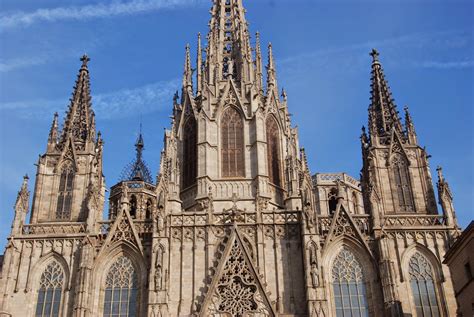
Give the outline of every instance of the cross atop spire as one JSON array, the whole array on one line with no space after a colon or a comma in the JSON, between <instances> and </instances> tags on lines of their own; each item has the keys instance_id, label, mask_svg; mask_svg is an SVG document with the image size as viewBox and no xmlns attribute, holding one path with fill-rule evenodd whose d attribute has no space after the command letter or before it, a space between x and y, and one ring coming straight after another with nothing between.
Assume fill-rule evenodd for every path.
<instances>
[{"instance_id":1,"label":"cross atop spire","mask_svg":"<svg viewBox=\"0 0 474 317\"><path fill-rule=\"evenodd\" d=\"M386 137L390 135L392 129L399 133L400 136L403 136L403 130L396 106L389 87L384 75L383 70L378 58L379 54L374 48L370 54L372 57L371 86L371 104L369 108L369 129L371 137L375 136Z\"/></svg>"},{"instance_id":2,"label":"cross atop spire","mask_svg":"<svg viewBox=\"0 0 474 317\"><path fill-rule=\"evenodd\" d=\"M90 89L90 82L88 66L90 59L87 55L84 55L79 59L83 62L79 71L70 103L66 116L59 143L60 147L64 146L67 139L71 137L77 149L84 150L87 142L93 142L95 137L94 114L92 108Z\"/></svg>"}]
</instances>

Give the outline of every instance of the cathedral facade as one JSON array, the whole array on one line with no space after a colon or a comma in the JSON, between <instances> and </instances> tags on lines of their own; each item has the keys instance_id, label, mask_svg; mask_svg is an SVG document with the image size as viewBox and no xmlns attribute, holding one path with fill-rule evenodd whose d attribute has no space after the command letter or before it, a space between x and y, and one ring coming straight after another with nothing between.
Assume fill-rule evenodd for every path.
<instances>
[{"instance_id":1,"label":"cathedral facade","mask_svg":"<svg viewBox=\"0 0 474 317\"><path fill-rule=\"evenodd\" d=\"M141 134L136 143L136 158L125 170L119 182L110 189L108 215L104 220L105 184L103 172L103 140L96 127L90 91L88 57L83 57L70 105L60 130L56 113L48 137L46 152L39 157L31 209L27 176L18 194L11 231L5 251L0 283L0 316L105 316L220 316L300 316L455 316L457 308L449 270L441 260L459 233L449 186L439 167L437 184L439 212L426 151L418 142L414 123L407 109L402 123L385 77L377 51L372 50L371 89L368 124L361 134L362 169L360 180L345 174L310 174L305 153L298 140L298 130L292 126L285 91L280 94L271 44L265 68L258 33L252 48L242 0L214 0L211 12L210 29L202 47L200 34L197 43L197 60L193 69L189 45L186 50L181 94L174 97L171 127L165 132L159 172L155 180L143 160L144 141Z\"/></svg>"}]
</instances>

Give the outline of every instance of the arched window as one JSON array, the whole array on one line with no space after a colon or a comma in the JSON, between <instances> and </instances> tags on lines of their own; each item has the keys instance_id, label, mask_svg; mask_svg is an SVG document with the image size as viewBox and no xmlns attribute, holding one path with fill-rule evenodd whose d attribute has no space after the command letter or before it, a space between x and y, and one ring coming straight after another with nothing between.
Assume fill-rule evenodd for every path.
<instances>
[{"instance_id":1,"label":"arched window","mask_svg":"<svg viewBox=\"0 0 474 317\"><path fill-rule=\"evenodd\" d=\"M130 201L130 215L132 218L136 218L137 212L137 199L135 195L132 195Z\"/></svg>"},{"instance_id":2,"label":"arched window","mask_svg":"<svg viewBox=\"0 0 474 317\"><path fill-rule=\"evenodd\" d=\"M152 208L153 204L151 199L148 199L146 205L146 216L145 214L146 219L151 219L152 212Z\"/></svg>"},{"instance_id":3,"label":"arched window","mask_svg":"<svg viewBox=\"0 0 474 317\"><path fill-rule=\"evenodd\" d=\"M182 188L184 189L190 187L196 183L197 171L197 124L195 118L191 116L185 123L183 129L183 150L182 173Z\"/></svg>"},{"instance_id":4,"label":"arched window","mask_svg":"<svg viewBox=\"0 0 474 317\"><path fill-rule=\"evenodd\" d=\"M336 210L337 206L337 197L336 199L337 194L337 190L336 188L332 188L329 193L328 196L328 200L329 214L334 214Z\"/></svg>"},{"instance_id":5,"label":"arched window","mask_svg":"<svg viewBox=\"0 0 474 317\"><path fill-rule=\"evenodd\" d=\"M354 214L358 214L358 199L357 194L358 193L354 192L352 194L352 202L353 212Z\"/></svg>"},{"instance_id":6,"label":"arched window","mask_svg":"<svg viewBox=\"0 0 474 317\"><path fill-rule=\"evenodd\" d=\"M344 247L335 258L332 269L332 284L335 303L336 315L338 317L368 316L368 305L364 280L364 274L361 266L351 251L345 248Z\"/></svg>"},{"instance_id":7,"label":"arched window","mask_svg":"<svg viewBox=\"0 0 474 317\"><path fill-rule=\"evenodd\" d=\"M58 194L56 214L56 220L69 220L71 215L72 201L73 190L75 171L71 164L66 164L61 171Z\"/></svg>"},{"instance_id":8,"label":"arched window","mask_svg":"<svg viewBox=\"0 0 474 317\"><path fill-rule=\"evenodd\" d=\"M440 316L436 292L436 287L434 274L431 265L424 255L418 252L417 252L410 258L409 265L409 272L411 288L416 310L416 316L423 317Z\"/></svg>"},{"instance_id":9,"label":"arched window","mask_svg":"<svg viewBox=\"0 0 474 317\"><path fill-rule=\"evenodd\" d=\"M228 107L222 115L221 124L221 144L222 148L221 152L222 158L222 177L245 177L244 160L244 150L243 127L243 122L241 117L237 110L232 107Z\"/></svg>"},{"instance_id":10,"label":"arched window","mask_svg":"<svg viewBox=\"0 0 474 317\"><path fill-rule=\"evenodd\" d=\"M41 275L35 314L36 317L56 317L60 315L60 310L64 278L64 273L62 268L58 262L54 261L49 264Z\"/></svg>"},{"instance_id":11,"label":"arched window","mask_svg":"<svg viewBox=\"0 0 474 317\"><path fill-rule=\"evenodd\" d=\"M268 173L270 182L278 186L281 186L281 173L280 168L281 164L280 157L280 136L278 124L273 116L269 116L266 121L266 129L267 151L267 159Z\"/></svg>"},{"instance_id":12,"label":"arched window","mask_svg":"<svg viewBox=\"0 0 474 317\"><path fill-rule=\"evenodd\" d=\"M414 210L414 206L409 176L408 169L408 163L406 159L402 156L400 154L396 154L391 161L390 170L392 180L395 192L395 198L397 202L396 208L397 206L400 211L413 212Z\"/></svg>"},{"instance_id":13,"label":"arched window","mask_svg":"<svg viewBox=\"0 0 474 317\"><path fill-rule=\"evenodd\" d=\"M106 277L103 313L103 317L133 317L137 315L137 306L138 286L137 275L130 259L124 256L120 256L117 260L111 267Z\"/></svg>"}]
</instances>

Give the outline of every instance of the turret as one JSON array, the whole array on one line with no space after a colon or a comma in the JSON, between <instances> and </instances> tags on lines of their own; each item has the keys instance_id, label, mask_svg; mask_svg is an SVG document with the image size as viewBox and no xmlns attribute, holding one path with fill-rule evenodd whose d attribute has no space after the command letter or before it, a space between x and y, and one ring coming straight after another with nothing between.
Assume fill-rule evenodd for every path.
<instances>
[{"instance_id":1,"label":"turret","mask_svg":"<svg viewBox=\"0 0 474 317\"><path fill-rule=\"evenodd\" d=\"M437 170L438 178L437 186L438 190L438 194L439 202L442 208L443 214L446 220L446 224L457 229L459 228L458 225L455 211L453 201L453 197L448 182L445 180L442 167L438 166Z\"/></svg>"},{"instance_id":2,"label":"turret","mask_svg":"<svg viewBox=\"0 0 474 317\"><path fill-rule=\"evenodd\" d=\"M28 182L29 178L27 174L23 178L23 182L19 192L18 192L16 201L14 207L14 219L12 225L11 236L21 234L22 227L25 223L26 215L29 211L29 197L30 193L28 189Z\"/></svg>"}]
</instances>

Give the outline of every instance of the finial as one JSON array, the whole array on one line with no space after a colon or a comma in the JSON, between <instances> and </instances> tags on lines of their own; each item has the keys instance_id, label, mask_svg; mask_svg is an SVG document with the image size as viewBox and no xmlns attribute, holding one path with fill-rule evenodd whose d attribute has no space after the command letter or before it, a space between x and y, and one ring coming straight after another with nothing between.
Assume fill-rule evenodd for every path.
<instances>
[{"instance_id":1,"label":"finial","mask_svg":"<svg viewBox=\"0 0 474 317\"><path fill-rule=\"evenodd\" d=\"M90 60L90 59L87 54L84 54L80 59L80 60L82 63L82 68L87 68L87 64Z\"/></svg>"},{"instance_id":2,"label":"finial","mask_svg":"<svg viewBox=\"0 0 474 317\"><path fill-rule=\"evenodd\" d=\"M438 180L439 182L443 182L444 181L443 170L441 166L438 166L436 170L438 174Z\"/></svg>"},{"instance_id":3,"label":"finial","mask_svg":"<svg viewBox=\"0 0 474 317\"><path fill-rule=\"evenodd\" d=\"M26 189L28 185L28 182L29 178L28 174L25 174L23 177L22 189Z\"/></svg>"},{"instance_id":4,"label":"finial","mask_svg":"<svg viewBox=\"0 0 474 317\"><path fill-rule=\"evenodd\" d=\"M282 96L284 101L287 101L287 94L285 89L283 87L282 89L281 96Z\"/></svg>"},{"instance_id":5,"label":"finial","mask_svg":"<svg viewBox=\"0 0 474 317\"><path fill-rule=\"evenodd\" d=\"M379 56L379 52L374 48L373 50L372 48L372 52L371 50L370 57L371 55L373 60L372 63L375 64L379 62L378 58Z\"/></svg>"}]
</instances>

